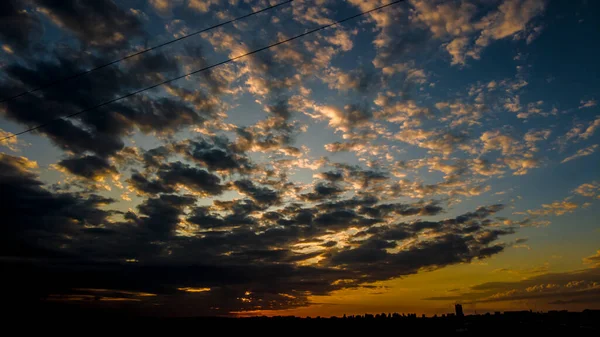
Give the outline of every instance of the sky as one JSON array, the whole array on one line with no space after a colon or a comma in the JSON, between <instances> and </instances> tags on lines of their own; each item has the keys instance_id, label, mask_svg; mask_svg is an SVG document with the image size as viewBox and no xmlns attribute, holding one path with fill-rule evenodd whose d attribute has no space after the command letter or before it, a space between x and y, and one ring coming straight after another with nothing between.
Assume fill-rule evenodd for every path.
<instances>
[{"instance_id":1,"label":"sky","mask_svg":"<svg viewBox=\"0 0 600 337\"><path fill-rule=\"evenodd\" d=\"M4 297L14 305L70 306L158 316L249 315L324 316L388 312L436 314L452 312L454 303L462 303L466 313L511 310L600 309L600 119L599 4L594 1L511 0L408 0L190 76L184 75L388 3L384 0L297 0L60 83L52 82L278 3L265 0L99 0L95 1L9 0L0 2L0 96L0 133L3 137L52 121L40 129L0 141L1 236L0 245ZM69 118L63 117L175 77L182 78ZM47 88L10 99L13 95L49 84Z\"/></svg>"}]
</instances>

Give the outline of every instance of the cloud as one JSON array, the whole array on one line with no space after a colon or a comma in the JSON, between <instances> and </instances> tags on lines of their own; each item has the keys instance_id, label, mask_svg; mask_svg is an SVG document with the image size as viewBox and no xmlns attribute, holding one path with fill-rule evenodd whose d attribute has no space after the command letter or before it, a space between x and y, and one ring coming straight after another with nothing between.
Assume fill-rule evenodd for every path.
<instances>
[{"instance_id":1,"label":"cloud","mask_svg":"<svg viewBox=\"0 0 600 337\"><path fill-rule=\"evenodd\" d=\"M451 115L442 119L444 121L450 121L451 119L450 127L455 127L466 124L469 126L481 124L479 121L483 116L483 112L487 109L481 104L467 104L458 100L454 102L439 102L435 104L437 109L442 110L449 109Z\"/></svg>"},{"instance_id":2,"label":"cloud","mask_svg":"<svg viewBox=\"0 0 600 337\"><path fill-rule=\"evenodd\" d=\"M250 180L245 179L243 180L234 181L233 185L239 192L246 195L259 204L270 205L275 204L280 202L280 197L277 192L268 188L264 187L257 186Z\"/></svg>"},{"instance_id":3,"label":"cloud","mask_svg":"<svg viewBox=\"0 0 600 337\"><path fill-rule=\"evenodd\" d=\"M144 175L136 171L134 171L131 176L127 181L130 187L138 193L143 194L173 193L175 191L174 187L166 184L157 179L150 179Z\"/></svg>"},{"instance_id":4,"label":"cloud","mask_svg":"<svg viewBox=\"0 0 600 337\"><path fill-rule=\"evenodd\" d=\"M567 142L571 140L578 141L585 140L589 138L594 135L596 129L600 128L600 116L594 120L590 122L587 126L583 123L578 123L570 130L565 134L559 142L564 146Z\"/></svg>"},{"instance_id":5,"label":"cloud","mask_svg":"<svg viewBox=\"0 0 600 337\"><path fill-rule=\"evenodd\" d=\"M457 148L466 143L468 139L465 134L432 130L416 129L404 129L394 135L396 139L431 151L431 153L440 153L447 157L454 152Z\"/></svg>"},{"instance_id":6,"label":"cloud","mask_svg":"<svg viewBox=\"0 0 600 337\"><path fill-rule=\"evenodd\" d=\"M223 192L224 188L221 184L221 179L217 176L206 171L190 165L180 162L175 162L163 166L157 174L158 178L168 185L173 186L184 186L203 195L218 195Z\"/></svg>"},{"instance_id":7,"label":"cloud","mask_svg":"<svg viewBox=\"0 0 600 337\"><path fill-rule=\"evenodd\" d=\"M134 170L131 176L127 181L130 187L139 194L144 194L173 193L182 189L195 193L200 196L210 196L219 195L224 192L227 188L223 185L220 177L207 171L186 163L177 161L171 163L159 165L154 178L150 172L142 173Z\"/></svg>"},{"instance_id":8,"label":"cloud","mask_svg":"<svg viewBox=\"0 0 600 337\"><path fill-rule=\"evenodd\" d=\"M598 144L595 144L588 147L581 149L580 149L574 154L568 157L561 161L561 163L565 163L572 160L582 157L588 156L593 154L599 146Z\"/></svg>"},{"instance_id":9,"label":"cloud","mask_svg":"<svg viewBox=\"0 0 600 337\"><path fill-rule=\"evenodd\" d=\"M447 301L460 301L467 304L474 303L506 302L527 300L530 305L543 305L547 304L562 305L570 303L597 303L600 299L600 268L595 268L558 273L546 273L514 282L491 282L474 285L469 290L458 295L426 298L426 300Z\"/></svg>"},{"instance_id":10,"label":"cloud","mask_svg":"<svg viewBox=\"0 0 600 337\"><path fill-rule=\"evenodd\" d=\"M597 118L597 119L590 123L590 125L586 128L584 132L579 135L579 137L583 139L587 139L591 137L595 133L596 129L600 128L600 118Z\"/></svg>"},{"instance_id":11,"label":"cloud","mask_svg":"<svg viewBox=\"0 0 600 337\"><path fill-rule=\"evenodd\" d=\"M352 71L348 72L332 67L328 73L322 74L322 80L327 83L330 88L334 88L341 91L355 90L362 93L367 93L375 90L377 85L381 82L381 78L375 73L364 70Z\"/></svg>"},{"instance_id":12,"label":"cloud","mask_svg":"<svg viewBox=\"0 0 600 337\"><path fill-rule=\"evenodd\" d=\"M219 0L207 0L209 1L203 0L190 0L188 3L188 7L195 10L205 13L209 11L210 7L213 5L217 5L220 3Z\"/></svg>"},{"instance_id":13,"label":"cloud","mask_svg":"<svg viewBox=\"0 0 600 337\"><path fill-rule=\"evenodd\" d=\"M468 55L478 60L479 56L477 54L469 53L467 51L470 44L470 39L465 37L457 38L446 45L446 49L452 58L452 65L465 65Z\"/></svg>"},{"instance_id":14,"label":"cloud","mask_svg":"<svg viewBox=\"0 0 600 337\"><path fill-rule=\"evenodd\" d=\"M579 205L566 199L562 201L556 201L550 204L543 204L541 209L532 210L528 210L527 213L531 215L538 216L547 216L551 215L560 216L568 213L572 213L576 209L580 206Z\"/></svg>"},{"instance_id":15,"label":"cloud","mask_svg":"<svg viewBox=\"0 0 600 337\"><path fill-rule=\"evenodd\" d=\"M92 228L103 225L113 212L100 209L101 205L112 204L114 200L93 194L55 193L45 189L34 171L38 164L23 157L16 157L5 154L0 154L0 184L3 191L2 204L2 211L5 223L2 230L2 246L1 250L3 256L57 256L52 253L57 245L67 244L72 236L76 236L86 226Z\"/></svg>"},{"instance_id":16,"label":"cloud","mask_svg":"<svg viewBox=\"0 0 600 337\"><path fill-rule=\"evenodd\" d=\"M72 154L83 155L91 152L99 157L106 158L114 155L124 147L123 138L136 129L149 134L168 135L180 130L185 126L193 124L201 124L212 112L212 105L203 106L200 110L193 108L187 102L166 97L155 99L149 99L144 96L136 96L127 101L118 102L72 119L59 119L40 130L62 149ZM58 87L46 90L43 95L30 97L26 100L13 100L5 103L1 109L7 118L29 126L42 124L76 110L88 108L99 100L112 98L118 94L149 83L154 83L157 72L174 72L178 65L163 55L158 53L130 61L127 67L121 68L113 67L105 69L102 76L85 76L66 87ZM8 80L0 83L0 87L8 93L12 92L20 86L9 83L21 83L25 87L35 87L42 83L50 82L65 73L78 73L87 65L77 62L69 55L56 54L58 61L32 60L26 65L19 63L13 63L5 67ZM203 94L200 90L195 96L202 101Z\"/></svg>"},{"instance_id":17,"label":"cloud","mask_svg":"<svg viewBox=\"0 0 600 337\"><path fill-rule=\"evenodd\" d=\"M186 155L189 159L207 167L210 171L225 172L247 172L252 169L252 164L245 154L237 150L234 145L227 138L219 137L215 137L211 139L201 138L197 140L188 140L176 145L175 150Z\"/></svg>"},{"instance_id":18,"label":"cloud","mask_svg":"<svg viewBox=\"0 0 600 337\"><path fill-rule=\"evenodd\" d=\"M489 14L481 20L480 24L484 27L477 41L477 45L484 46L488 44L490 39L502 39L512 35L525 29L530 20L541 14L545 9L545 0L506 0L500 4L497 11Z\"/></svg>"},{"instance_id":19,"label":"cloud","mask_svg":"<svg viewBox=\"0 0 600 337\"><path fill-rule=\"evenodd\" d=\"M26 2L17 0L7 0L0 3L0 39L9 46L9 50L16 51L20 51L27 48L38 39L43 31L41 23L39 19L32 11L25 8Z\"/></svg>"},{"instance_id":20,"label":"cloud","mask_svg":"<svg viewBox=\"0 0 600 337\"><path fill-rule=\"evenodd\" d=\"M314 187L313 192L308 193L301 195L301 198L307 201L321 201L333 198L336 198L339 194L343 192L343 189L333 184L329 183L317 183Z\"/></svg>"},{"instance_id":21,"label":"cloud","mask_svg":"<svg viewBox=\"0 0 600 337\"><path fill-rule=\"evenodd\" d=\"M29 293L27 299L66 297L87 293L80 289L107 289L107 300L111 291L153 294L157 296L134 296L137 309L148 313L158 303L168 305L180 288L209 288L198 310L208 313L217 301L224 312L250 309L259 302L268 300L272 309L290 308L308 304L308 294L325 295L334 290L419 272L422 268L435 268L496 254L504 249L494 241L512 230L486 228L491 225L488 217L501 210L503 205L481 207L458 217L435 222L418 221L392 224L397 218L413 216L426 217L439 214L444 210L438 205L422 202L412 204L380 203L373 197L342 199L320 203L313 206L294 204L279 205L277 192L245 180L236 180L234 187L251 198L228 201L214 200L212 205L197 205L198 196L173 194L172 190L180 184L203 193L219 193L221 188L208 172L180 162L165 163L156 167L157 181L146 181L141 173L134 174L128 183L151 194L132 211L124 213L120 221L108 220L114 213L100 209L113 200L92 195L81 198L69 193L51 193L44 189L32 171L37 165L24 158L2 155L2 189L10 193L12 199L2 202L10 243L3 246L3 253L15 256L71 256L67 259L49 259L42 271L34 265L20 266L19 258L4 266L9 269L21 268L22 272L13 274L7 281L15 290L27 287L33 279L49 270L56 270L46 277L44 285ZM341 166L341 175L334 171L321 174L333 184L342 184L345 178L361 181L376 178L375 172ZM28 234L29 250L17 249L15 238L26 230ZM366 237L353 239L342 233L353 227L366 233ZM304 251L294 248L298 244L315 240L312 250ZM412 240L423 232L436 233L417 243ZM382 260L395 267L382 269L371 263ZM336 244L323 244L327 235L337 235ZM36 208L35 214L23 215L19 210ZM401 244L405 245L403 251L387 252ZM329 193L316 184L314 193ZM69 274L62 274L65 264L69 262ZM291 296L274 296L273 291ZM311 259L318 259L318 263L306 263ZM241 297L247 298L249 302L236 300ZM27 226L12 227L18 222ZM266 213L267 206L276 207ZM145 282L151 274L153 282Z\"/></svg>"},{"instance_id":22,"label":"cloud","mask_svg":"<svg viewBox=\"0 0 600 337\"><path fill-rule=\"evenodd\" d=\"M148 2L160 16L168 16L172 15L172 7L178 5L182 2L179 0L172 1L164 0L149 0ZM190 8L193 8L192 3L190 3Z\"/></svg>"},{"instance_id":23,"label":"cloud","mask_svg":"<svg viewBox=\"0 0 600 337\"><path fill-rule=\"evenodd\" d=\"M598 251L597 251L595 255L589 256L584 258L583 261L584 263L589 264L595 267L600 267L600 250Z\"/></svg>"},{"instance_id":24,"label":"cloud","mask_svg":"<svg viewBox=\"0 0 600 337\"><path fill-rule=\"evenodd\" d=\"M385 95L379 94L374 103L382 109L376 115L376 117L393 123L404 123L411 121L416 126L420 125L420 122L431 117L431 110L427 107L420 106L413 100L405 100L397 98L395 95Z\"/></svg>"},{"instance_id":25,"label":"cloud","mask_svg":"<svg viewBox=\"0 0 600 337\"><path fill-rule=\"evenodd\" d=\"M329 126L334 129L344 132L348 132L357 127L365 125L369 121L373 114L366 107L362 107L355 105L346 105L343 110L333 106L326 106L317 108L317 110L320 114L320 118L328 120Z\"/></svg>"},{"instance_id":26,"label":"cloud","mask_svg":"<svg viewBox=\"0 0 600 337\"><path fill-rule=\"evenodd\" d=\"M477 6L472 3L467 2L457 3L439 3L423 1L414 1L413 4L417 13L414 19L421 21L426 24L431 31L434 37L439 38L447 36L458 36L472 32L475 28L472 23L472 19L477 10Z\"/></svg>"},{"instance_id":27,"label":"cloud","mask_svg":"<svg viewBox=\"0 0 600 337\"><path fill-rule=\"evenodd\" d=\"M600 198L600 183L595 181L589 183L585 183L577 187L573 192L580 195L587 197L595 197Z\"/></svg>"},{"instance_id":28,"label":"cloud","mask_svg":"<svg viewBox=\"0 0 600 337\"><path fill-rule=\"evenodd\" d=\"M506 157L502 160L508 165L508 167L514 171L513 174L516 175L523 175L527 174L529 170L535 168L539 167L540 162L537 158L519 157Z\"/></svg>"},{"instance_id":29,"label":"cloud","mask_svg":"<svg viewBox=\"0 0 600 337\"><path fill-rule=\"evenodd\" d=\"M492 197L493 181L508 172L519 175L541 165L540 155L552 133L550 125L527 129L499 125L490 130L489 123L504 122L499 112L510 110L520 117L547 116L544 100L525 102L526 71L517 69L517 75L468 85L462 92L436 87L445 84L438 71L422 67L439 58L434 53L450 54L452 64L463 66L499 38L529 41L542 32L536 19L544 12L543 2L524 0L442 2L415 0L367 15L356 29L336 27L180 80L36 130L61 152L57 163L44 163L39 173L35 163L25 158L1 155L0 186L10 197L1 208L5 215L0 258L11 293L46 304L74 301L76 305L96 307L121 299L138 313L222 315L237 311L274 310L307 306L317 296L452 265L482 260L526 242L507 238L521 227L546 225L541 216L567 214L580 206L567 199L533 210L520 220L496 217L506 208L502 203L478 207L459 213L451 206L487 193ZM154 35L181 36L222 2L149 0L145 14L108 0L90 4L71 1L30 0L39 11L3 5L10 17L23 23L18 28L11 19L1 22L5 55L0 90L7 95L104 64L111 51L141 49L149 27ZM321 1L317 7L298 0L273 16L259 16L202 35L201 40L128 59L98 72L1 105L0 112L8 120L30 127L205 66L224 57L233 57L295 35L317 24L328 23L339 10L335 1ZM590 139L596 130L593 122L580 122L572 139ZM57 34L44 35L44 52L5 52L39 48L36 37L42 26ZM110 175L116 190L91 193L89 189ZM348 4L365 11L386 1L352 0ZM236 9L232 2L214 16L228 18ZM557 282L534 284L536 292L549 291ZM581 195L596 196L589 186L580 187ZM63 36L65 43L50 43L55 35ZM60 182L48 167L61 170ZM182 18L161 22L174 12ZM431 96L434 92L447 92L444 98ZM119 203L106 196L123 196ZM362 57L349 53L361 49Z\"/></svg>"},{"instance_id":30,"label":"cloud","mask_svg":"<svg viewBox=\"0 0 600 337\"><path fill-rule=\"evenodd\" d=\"M594 107L597 105L597 101L595 99L591 99L586 101L581 99L579 109L590 108Z\"/></svg>"},{"instance_id":31,"label":"cloud","mask_svg":"<svg viewBox=\"0 0 600 337\"><path fill-rule=\"evenodd\" d=\"M183 214L184 207L195 204L196 199L189 196L183 196L168 194L163 194L156 198L149 198L139 205L138 208L140 215L136 215L132 216L135 223L139 226L141 231L148 231L152 237L161 240L165 240L174 235L180 221L179 217Z\"/></svg>"},{"instance_id":32,"label":"cloud","mask_svg":"<svg viewBox=\"0 0 600 337\"><path fill-rule=\"evenodd\" d=\"M498 159L512 170L514 175L524 175L531 169L539 167L540 161L536 158L534 154L538 149L535 143L546 138L549 134L546 130L538 131L534 131L530 130L525 136L525 143L510 135L504 133L499 130L484 131L480 137L482 145L481 152L484 154L493 151L499 151L502 156Z\"/></svg>"},{"instance_id":33,"label":"cloud","mask_svg":"<svg viewBox=\"0 0 600 337\"><path fill-rule=\"evenodd\" d=\"M482 134L480 138L483 143L483 152L485 152L497 150L501 151L503 155L513 155L518 153L522 148L519 142L511 136L503 134L498 130L494 131L486 131Z\"/></svg>"},{"instance_id":34,"label":"cloud","mask_svg":"<svg viewBox=\"0 0 600 337\"><path fill-rule=\"evenodd\" d=\"M525 134L524 139L528 147L533 151L537 151L536 143L542 141L547 140L550 136L552 132L552 131L548 129L542 130L538 130L532 129L534 130L530 130Z\"/></svg>"},{"instance_id":35,"label":"cloud","mask_svg":"<svg viewBox=\"0 0 600 337\"><path fill-rule=\"evenodd\" d=\"M22 142L20 142L17 136L13 136L14 137L4 139L1 144L0 146L3 146L14 152L19 152L20 145L22 145ZM12 134L8 132L1 129L0 130L0 138L10 137Z\"/></svg>"},{"instance_id":36,"label":"cloud","mask_svg":"<svg viewBox=\"0 0 600 337\"><path fill-rule=\"evenodd\" d=\"M60 2L49 0L33 0L38 7L37 10L45 15L57 26L67 30L76 36L82 43L92 47L109 48L124 46L132 37L142 36L143 32L141 24L136 16L120 8L112 0L101 0L90 3L72 0L60 1Z\"/></svg>"},{"instance_id":37,"label":"cloud","mask_svg":"<svg viewBox=\"0 0 600 337\"><path fill-rule=\"evenodd\" d=\"M488 207L480 207L475 212L467 213L456 218L439 221L422 221L418 220L412 223L402 223L377 227L372 227L365 231L366 238L362 235L356 234L357 239L353 243L354 247L347 248L333 253L331 260L331 264L355 268L368 275L378 274L380 278L390 277L390 273L409 274L415 273L418 268L439 268L445 265L461 262L466 262L476 258L485 258L504 250L502 245L489 245L500 236L515 233L511 228L489 230L484 227L490 225L485 219L490 215L502 210L503 205L493 205ZM424 232L429 232L428 238L412 240ZM400 241L403 241L401 250L395 249ZM447 252L442 256L438 253L442 251Z\"/></svg>"},{"instance_id":38,"label":"cloud","mask_svg":"<svg viewBox=\"0 0 600 337\"><path fill-rule=\"evenodd\" d=\"M452 65L464 65L468 58L479 59L483 49L496 40L504 39L513 36L517 39L521 38L526 39L529 44L542 32L542 26L530 27L530 23L545 11L545 0L504 0L495 8L491 9L485 6L478 6L473 2L448 3L433 1L416 1L412 1L416 14L412 18L413 23L423 25L429 29L433 38L447 42L445 48L452 58Z\"/></svg>"},{"instance_id":39,"label":"cloud","mask_svg":"<svg viewBox=\"0 0 600 337\"><path fill-rule=\"evenodd\" d=\"M190 222L198 225L200 229L206 229L224 227L231 225L226 222L222 217L217 214L210 212L210 207L196 207L191 214L186 220Z\"/></svg>"},{"instance_id":40,"label":"cloud","mask_svg":"<svg viewBox=\"0 0 600 337\"><path fill-rule=\"evenodd\" d=\"M57 165L62 168L75 175L88 179L97 180L106 175L113 174L118 174L117 168L104 158L89 155L89 156L78 157L65 159L58 162Z\"/></svg>"},{"instance_id":41,"label":"cloud","mask_svg":"<svg viewBox=\"0 0 600 337\"><path fill-rule=\"evenodd\" d=\"M487 176L491 176L500 175L504 174L503 165L492 163L485 159L477 158L473 160L472 164L470 167L473 172L480 175Z\"/></svg>"}]
</instances>

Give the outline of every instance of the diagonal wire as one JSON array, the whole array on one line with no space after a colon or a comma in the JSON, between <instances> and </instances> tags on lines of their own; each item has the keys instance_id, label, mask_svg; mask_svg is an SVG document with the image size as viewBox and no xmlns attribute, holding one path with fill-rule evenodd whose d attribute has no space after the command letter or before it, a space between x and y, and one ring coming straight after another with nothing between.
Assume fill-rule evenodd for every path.
<instances>
[{"instance_id":1,"label":"diagonal wire","mask_svg":"<svg viewBox=\"0 0 600 337\"><path fill-rule=\"evenodd\" d=\"M0 103L8 102L22 96L46 89L55 85L71 80L75 79L93 72L110 66L123 61L143 54L162 47L197 35L247 18L255 15L281 6L292 2L295 0L288 0L247 14L218 24L177 38L148 48L101 65L63 78L60 78L51 82L20 93L0 100Z\"/></svg>"},{"instance_id":2,"label":"diagonal wire","mask_svg":"<svg viewBox=\"0 0 600 337\"><path fill-rule=\"evenodd\" d=\"M197 70L181 75L129 93L125 95L112 99L96 105L62 117L56 118L42 124L2 138L0 140L1 141L42 128L60 119L67 119L110 104L158 87L178 80L188 76L196 74L237 60L260 52L292 41L314 33L356 18L385 8L406 1L404 0L398 0L377 7L345 18L317 28L310 30L298 35L246 53Z\"/></svg>"}]
</instances>

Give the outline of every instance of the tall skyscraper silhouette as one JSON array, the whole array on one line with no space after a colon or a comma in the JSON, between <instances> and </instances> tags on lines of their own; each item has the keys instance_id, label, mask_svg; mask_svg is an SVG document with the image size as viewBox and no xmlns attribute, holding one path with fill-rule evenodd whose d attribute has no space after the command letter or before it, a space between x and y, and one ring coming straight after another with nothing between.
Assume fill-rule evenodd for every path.
<instances>
[{"instance_id":1,"label":"tall skyscraper silhouette","mask_svg":"<svg viewBox=\"0 0 600 337\"><path fill-rule=\"evenodd\" d=\"M456 316L460 317L464 316L462 305L457 303L456 305L455 303L455 308Z\"/></svg>"}]
</instances>

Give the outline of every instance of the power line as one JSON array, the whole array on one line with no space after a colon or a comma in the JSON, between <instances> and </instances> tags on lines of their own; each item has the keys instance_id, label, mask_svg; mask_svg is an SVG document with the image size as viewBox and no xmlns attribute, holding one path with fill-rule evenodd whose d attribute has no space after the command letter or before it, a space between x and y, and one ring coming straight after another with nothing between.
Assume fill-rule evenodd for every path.
<instances>
[{"instance_id":1,"label":"power line","mask_svg":"<svg viewBox=\"0 0 600 337\"><path fill-rule=\"evenodd\" d=\"M305 32L295 36L272 44L220 62L164 81L160 82L148 87L134 91L122 96L112 99L91 107L79 111L65 116L53 119L47 122L0 139L1 141L45 127L55 121L62 119L67 119L84 113L113 103L121 100L155 88L178 80L188 76L196 74L237 60L292 41L314 33L356 18L385 8L406 1L404 0L397 0L387 4L356 14L334 22Z\"/></svg>"},{"instance_id":2,"label":"power line","mask_svg":"<svg viewBox=\"0 0 600 337\"><path fill-rule=\"evenodd\" d=\"M0 100L0 103L2 103L45 89L60 83L75 79L95 71L102 69L120 62L143 54L148 52L185 39L223 26L238 21L242 20L255 15L281 6L292 2L295 0L287 0L272 6L267 7L227 21L218 24L177 38L148 48L101 65L51 82L43 85Z\"/></svg>"}]
</instances>

